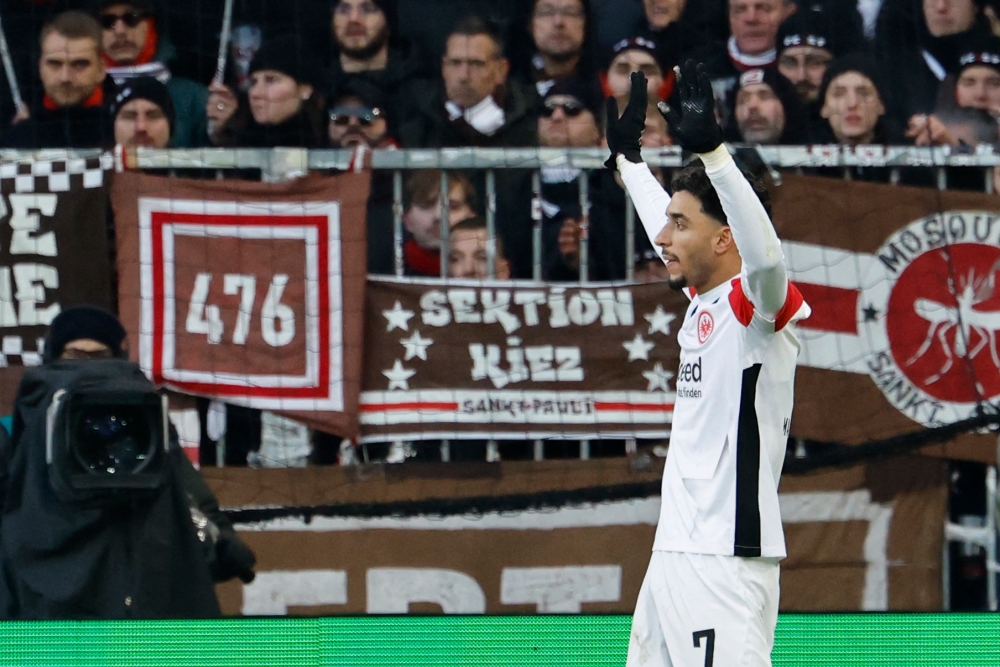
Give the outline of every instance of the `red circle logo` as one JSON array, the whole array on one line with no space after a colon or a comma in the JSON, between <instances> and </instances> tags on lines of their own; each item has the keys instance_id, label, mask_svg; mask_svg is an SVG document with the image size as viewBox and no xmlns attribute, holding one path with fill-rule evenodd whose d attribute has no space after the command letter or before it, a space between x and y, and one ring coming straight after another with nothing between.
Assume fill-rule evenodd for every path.
<instances>
[{"instance_id":1,"label":"red circle logo","mask_svg":"<svg viewBox=\"0 0 1000 667\"><path fill-rule=\"evenodd\" d=\"M900 274L887 303L886 329L893 357L899 368L913 384L935 399L959 403L968 403L1000 395L1000 264L1000 248L979 244L961 243L944 249L927 252L915 258Z\"/></svg>"},{"instance_id":2,"label":"red circle logo","mask_svg":"<svg viewBox=\"0 0 1000 667\"><path fill-rule=\"evenodd\" d=\"M704 344L713 332L714 328L714 320L711 314L704 310L698 317L697 326L697 331L699 343Z\"/></svg>"}]
</instances>

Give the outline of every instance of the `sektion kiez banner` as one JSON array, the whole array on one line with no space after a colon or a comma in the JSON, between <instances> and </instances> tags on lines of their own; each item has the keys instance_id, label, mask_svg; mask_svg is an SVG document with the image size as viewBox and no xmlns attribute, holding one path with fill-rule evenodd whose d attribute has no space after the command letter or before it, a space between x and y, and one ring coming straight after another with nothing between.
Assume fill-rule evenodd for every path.
<instances>
[{"instance_id":1,"label":"sektion kiez banner","mask_svg":"<svg viewBox=\"0 0 1000 667\"><path fill-rule=\"evenodd\" d=\"M855 443L900 435L973 417L980 410L995 412L1000 406L1000 196L891 186L787 175L774 196L774 216L790 275L812 307L812 316L798 325L802 348L797 375L792 435L824 441ZM945 455L966 457L984 453L994 460L995 436L969 435L954 443Z\"/></svg>"},{"instance_id":2,"label":"sektion kiez banner","mask_svg":"<svg viewBox=\"0 0 1000 667\"><path fill-rule=\"evenodd\" d=\"M365 275L365 213L370 173L310 177L280 184L239 181L200 181L126 173L117 175L112 192L117 234L120 312L134 345L132 354L155 383L178 392L215 397L229 403L274 411L344 437L357 435L357 396L360 384L363 295Z\"/></svg>"},{"instance_id":3,"label":"sektion kiez banner","mask_svg":"<svg viewBox=\"0 0 1000 667\"><path fill-rule=\"evenodd\" d=\"M48 325L64 309L74 305L89 304L111 308L113 303L111 257L107 223L106 169L111 157L106 157L103 164L100 158L0 163L0 414L9 414L23 368L40 364Z\"/></svg>"},{"instance_id":4,"label":"sektion kiez banner","mask_svg":"<svg viewBox=\"0 0 1000 667\"><path fill-rule=\"evenodd\" d=\"M680 360L676 337L688 299L663 283L642 285L600 284L573 286L520 282L479 282L372 279L368 284L366 299L366 346L361 414L361 437L368 440L452 438L667 437L675 397L673 381ZM698 375L702 370L696 366L688 371Z\"/></svg>"}]
</instances>

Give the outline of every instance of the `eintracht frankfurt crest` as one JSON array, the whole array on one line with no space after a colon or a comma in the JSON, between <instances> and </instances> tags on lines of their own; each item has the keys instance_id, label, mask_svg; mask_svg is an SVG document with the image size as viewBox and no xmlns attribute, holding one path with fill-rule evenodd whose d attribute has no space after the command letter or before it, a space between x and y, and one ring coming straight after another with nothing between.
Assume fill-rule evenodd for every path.
<instances>
[{"instance_id":1,"label":"eintracht frankfurt crest","mask_svg":"<svg viewBox=\"0 0 1000 667\"><path fill-rule=\"evenodd\" d=\"M977 404L1000 398L1000 355L997 342L1000 321L1000 216L982 211L951 211L922 218L899 230L887 239L868 266L858 305L859 334L868 337L870 353L866 362L870 376L894 406L929 427L972 417Z\"/></svg>"}]
</instances>

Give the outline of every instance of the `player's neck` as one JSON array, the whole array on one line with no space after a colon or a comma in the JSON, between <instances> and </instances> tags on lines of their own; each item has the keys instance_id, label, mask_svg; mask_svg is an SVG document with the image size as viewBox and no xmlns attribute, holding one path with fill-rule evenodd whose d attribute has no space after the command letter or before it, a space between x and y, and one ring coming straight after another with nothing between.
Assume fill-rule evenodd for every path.
<instances>
[{"instance_id":1,"label":"player's neck","mask_svg":"<svg viewBox=\"0 0 1000 667\"><path fill-rule=\"evenodd\" d=\"M719 266L713 271L710 277L698 284L693 286L697 294L701 295L706 294L714 289L740 275L741 267L741 261L737 258L736 262L720 262Z\"/></svg>"}]
</instances>

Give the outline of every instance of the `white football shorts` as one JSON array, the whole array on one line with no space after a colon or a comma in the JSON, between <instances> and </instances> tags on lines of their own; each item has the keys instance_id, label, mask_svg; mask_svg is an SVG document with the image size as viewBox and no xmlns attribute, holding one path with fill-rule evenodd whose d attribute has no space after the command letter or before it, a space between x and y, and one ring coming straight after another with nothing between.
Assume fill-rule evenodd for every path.
<instances>
[{"instance_id":1,"label":"white football shorts","mask_svg":"<svg viewBox=\"0 0 1000 667\"><path fill-rule=\"evenodd\" d=\"M654 551L637 599L627 655L626 667L770 667L779 602L779 567L777 558L748 558L661 551Z\"/></svg>"}]
</instances>

